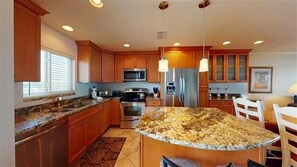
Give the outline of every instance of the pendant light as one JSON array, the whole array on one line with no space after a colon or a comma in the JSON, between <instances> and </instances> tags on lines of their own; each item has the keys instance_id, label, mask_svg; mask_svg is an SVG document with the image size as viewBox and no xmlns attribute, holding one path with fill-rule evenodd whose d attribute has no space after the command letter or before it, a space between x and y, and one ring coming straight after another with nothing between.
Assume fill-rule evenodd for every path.
<instances>
[{"instance_id":1,"label":"pendant light","mask_svg":"<svg viewBox=\"0 0 297 167\"><path fill-rule=\"evenodd\" d=\"M159 60L158 67L158 71L161 72L168 72L168 60L165 59L165 55L164 48L165 38L164 23L164 10L168 8L169 5L167 1L162 1L159 6L159 7L163 12L163 30L162 34L163 40L163 46L161 56L161 60Z\"/></svg>"},{"instance_id":2,"label":"pendant light","mask_svg":"<svg viewBox=\"0 0 297 167\"><path fill-rule=\"evenodd\" d=\"M202 8L203 10L203 23L202 30L203 28L202 32L203 36L202 35L203 41L203 52L202 59L200 61L199 68L199 72L207 72L209 67L208 66L208 60L206 56L205 55L205 9L210 3L210 1L208 0L204 0L200 3L199 4L199 8Z\"/></svg>"}]
</instances>

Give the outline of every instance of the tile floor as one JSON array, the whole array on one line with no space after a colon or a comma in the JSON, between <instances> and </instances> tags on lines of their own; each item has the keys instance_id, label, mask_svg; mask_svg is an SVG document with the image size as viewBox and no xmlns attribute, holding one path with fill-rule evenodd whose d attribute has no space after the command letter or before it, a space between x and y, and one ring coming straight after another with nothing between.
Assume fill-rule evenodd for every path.
<instances>
[{"instance_id":1,"label":"tile floor","mask_svg":"<svg viewBox=\"0 0 297 167\"><path fill-rule=\"evenodd\" d=\"M103 137L126 137L126 140L123 147L121 151L114 167L140 167L140 158L139 153L140 155L139 149L140 135L137 133L132 129L123 129L111 127L103 134Z\"/></svg>"}]
</instances>

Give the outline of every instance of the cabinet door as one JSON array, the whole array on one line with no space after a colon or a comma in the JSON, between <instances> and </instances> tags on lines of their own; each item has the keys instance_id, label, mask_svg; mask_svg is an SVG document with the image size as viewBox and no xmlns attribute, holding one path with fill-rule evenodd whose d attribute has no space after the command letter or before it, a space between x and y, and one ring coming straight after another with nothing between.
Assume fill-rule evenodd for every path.
<instances>
[{"instance_id":1,"label":"cabinet door","mask_svg":"<svg viewBox=\"0 0 297 167\"><path fill-rule=\"evenodd\" d=\"M15 81L40 81L40 63L41 41L41 20L38 14L25 7L16 1L14 1L14 69Z\"/></svg>"},{"instance_id":2,"label":"cabinet door","mask_svg":"<svg viewBox=\"0 0 297 167\"><path fill-rule=\"evenodd\" d=\"M115 70L114 73L114 82L123 82L123 56L121 55L116 55L114 58L114 65L115 63L114 70Z\"/></svg>"},{"instance_id":3,"label":"cabinet door","mask_svg":"<svg viewBox=\"0 0 297 167\"><path fill-rule=\"evenodd\" d=\"M209 81L214 81L214 68L213 63L214 65L213 59L213 55L210 55L209 58L209 68L208 77Z\"/></svg>"},{"instance_id":4,"label":"cabinet door","mask_svg":"<svg viewBox=\"0 0 297 167\"><path fill-rule=\"evenodd\" d=\"M90 64L91 64L90 68L90 72L91 82L100 82L102 81L101 76L101 52L98 50L92 47L91 48L91 60Z\"/></svg>"},{"instance_id":5,"label":"cabinet door","mask_svg":"<svg viewBox=\"0 0 297 167\"><path fill-rule=\"evenodd\" d=\"M110 54L103 53L102 56L102 82L114 82L115 79L114 78L115 71L114 64L114 55Z\"/></svg>"},{"instance_id":6,"label":"cabinet door","mask_svg":"<svg viewBox=\"0 0 297 167\"><path fill-rule=\"evenodd\" d=\"M166 59L168 60L168 64L169 68L179 68L179 59L181 52L179 51L166 51L165 54Z\"/></svg>"},{"instance_id":7,"label":"cabinet door","mask_svg":"<svg viewBox=\"0 0 297 167\"><path fill-rule=\"evenodd\" d=\"M210 100L209 105L211 107L215 107L222 110L223 111L233 115L235 115L234 112L233 101L231 100Z\"/></svg>"},{"instance_id":8,"label":"cabinet door","mask_svg":"<svg viewBox=\"0 0 297 167\"><path fill-rule=\"evenodd\" d=\"M134 68L146 68L146 55L135 55L134 58Z\"/></svg>"},{"instance_id":9,"label":"cabinet door","mask_svg":"<svg viewBox=\"0 0 297 167\"><path fill-rule=\"evenodd\" d=\"M160 55L148 55L147 58L147 82L153 82L157 83L160 82L160 76L158 70L158 62L160 59Z\"/></svg>"},{"instance_id":10,"label":"cabinet door","mask_svg":"<svg viewBox=\"0 0 297 167\"><path fill-rule=\"evenodd\" d=\"M196 66L195 51L181 51L179 63L179 67L182 68L195 68Z\"/></svg>"},{"instance_id":11,"label":"cabinet door","mask_svg":"<svg viewBox=\"0 0 297 167\"><path fill-rule=\"evenodd\" d=\"M88 145L92 144L96 139L99 135L99 113L98 113L91 115L88 119L87 117L86 124L86 138Z\"/></svg>"},{"instance_id":12,"label":"cabinet door","mask_svg":"<svg viewBox=\"0 0 297 167\"><path fill-rule=\"evenodd\" d=\"M120 125L120 101L118 100L112 100L112 109L110 113L111 113L111 125Z\"/></svg>"},{"instance_id":13,"label":"cabinet door","mask_svg":"<svg viewBox=\"0 0 297 167\"><path fill-rule=\"evenodd\" d=\"M217 82L224 82L225 80L225 56L223 55L216 55L215 58L215 75L214 75L216 83Z\"/></svg>"},{"instance_id":14,"label":"cabinet door","mask_svg":"<svg viewBox=\"0 0 297 167\"><path fill-rule=\"evenodd\" d=\"M84 151L87 147L86 130L86 122L84 121L82 121L70 127L69 128L69 133L68 131L69 137L68 149L69 151L69 164L70 164L76 160Z\"/></svg>"},{"instance_id":15,"label":"cabinet door","mask_svg":"<svg viewBox=\"0 0 297 167\"><path fill-rule=\"evenodd\" d=\"M244 54L239 54L238 57L238 62L239 60L238 67L238 80L241 81L247 81L248 79L248 55Z\"/></svg>"},{"instance_id":16,"label":"cabinet door","mask_svg":"<svg viewBox=\"0 0 297 167\"><path fill-rule=\"evenodd\" d=\"M124 55L124 58L123 65L124 63L123 67L126 68L135 68L134 63L134 55Z\"/></svg>"},{"instance_id":17,"label":"cabinet door","mask_svg":"<svg viewBox=\"0 0 297 167\"><path fill-rule=\"evenodd\" d=\"M237 58L236 54L228 54L227 57L227 66L226 70L227 69L226 73L227 77L226 75L226 81L232 81L230 82L234 81L233 82L237 80L236 75L237 74L236 69L236 58L237 60L236 56Z\"/></svg>"}]
</instances>

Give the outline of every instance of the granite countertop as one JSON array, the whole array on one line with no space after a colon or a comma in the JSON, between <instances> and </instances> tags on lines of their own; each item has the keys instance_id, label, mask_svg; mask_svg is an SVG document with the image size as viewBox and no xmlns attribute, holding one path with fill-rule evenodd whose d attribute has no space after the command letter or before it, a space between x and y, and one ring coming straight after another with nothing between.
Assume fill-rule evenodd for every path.
<instances>
[{"instance_id":1,"label":"granite countertop","mask_svg":"<svg viewBox=\"0 0 297 167\"><path fill-rule=\"evenodd\" d=\"M26 133L30 133L30 131L35 130L44 126L48 124L53 123L68 116L72 115L86 109L96 105L107 101L111 99L107 99L97 100L87 99L82 102L88 104L84 106L79 108L73 108L69 109L53 107L53 106L34 108L27 107L26 110L35 110L30 112L26 111L22 111L23 113L15 116L15 134L16 138L19 138L17 137Z\"/></svg>"},{"instance_id":2,"label":"granite countertop","mask_svg":"<svg viewBox=\"0 0 297 167\"><path fill-rule=\"evenodd\" d=\"M234 116L221 111L216 108L199 108L177 107L146 107L145 113L140 119L139 123L136 128L136 131L145 136L169 143L201 149L216 150L243 150L266 146L280 139L280 136L269 131L246 120L241 120Z\"/></svg>"}]
</instances>

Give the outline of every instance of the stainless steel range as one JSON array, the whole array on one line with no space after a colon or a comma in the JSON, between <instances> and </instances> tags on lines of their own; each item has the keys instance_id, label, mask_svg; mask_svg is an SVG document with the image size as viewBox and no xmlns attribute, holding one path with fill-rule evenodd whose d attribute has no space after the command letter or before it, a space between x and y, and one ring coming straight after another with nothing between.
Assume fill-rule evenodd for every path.
<instances>
[{"instance_id":1,"label":"stainless steel range","mask_svg":"<svg viewBox=\"0 0 297 167\"><path fill-rule=\"evenodd\" d=\"M124 96L121 99L120 97L121 105L121 117L120 128L135 128L138 123L140 116L144 113L145 107L145 100L147 93L147 89L145 88L127 88L126 87Z\"/></svg>"}]
</instances>

